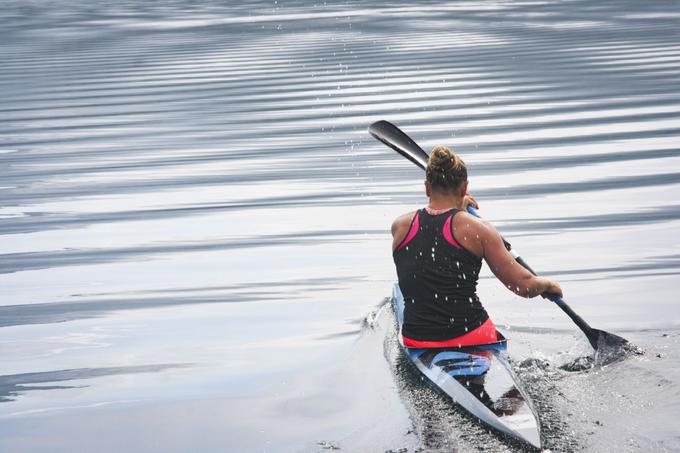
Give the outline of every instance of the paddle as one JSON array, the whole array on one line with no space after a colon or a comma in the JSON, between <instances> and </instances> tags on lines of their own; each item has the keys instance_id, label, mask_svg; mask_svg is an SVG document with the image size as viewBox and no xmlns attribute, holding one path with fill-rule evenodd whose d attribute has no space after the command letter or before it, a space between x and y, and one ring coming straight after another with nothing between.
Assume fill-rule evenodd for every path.
<instances>
[{"instance_id":1,"label":"paddle","mask_svg":"<svg viewBox=\"0 0 680 453\"><path fill-rule=\"evenodd\" d=\"M636 350L628 341L621 337L604 331L593 328L577 314L571 308L562 298L553 294L549 299L558 305L575 323L583 332L592 346L597 351L596 360L601 363L608 363L620 359L626 352ZM370 134L408 159L423 169L427 167L428 154L407 135L397 127L388 121L381 120L372 124L368 129ZM516 261L534 275L538 274L513 250L509 242L502 238L506 249L512 254ZM471 205L466 208L470 214L476 217L481 217Z\"/></svg>"}]
</instances>

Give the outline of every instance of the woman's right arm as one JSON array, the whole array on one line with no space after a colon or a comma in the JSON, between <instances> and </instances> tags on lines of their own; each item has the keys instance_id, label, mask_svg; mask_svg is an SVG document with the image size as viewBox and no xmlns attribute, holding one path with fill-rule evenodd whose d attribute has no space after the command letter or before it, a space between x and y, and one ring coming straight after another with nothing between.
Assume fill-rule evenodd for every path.
<instances>
[{"instance_id":1,"label":"woman's right arm","mask_svg":"<svg viewBox=\"0 0 680 453\"><path fill-rule=\"evenodd\" d=\"M562 296L562 291L558 283L545 278L535 276L519 264L507 250L504 245L501 237L494 227L487 223L480 221L478 226L480 239L483 250L483 257L496 277L509 289L520 296L530 298L540 295L546 297L550 294Z\"/></svg>"}]
</instances>

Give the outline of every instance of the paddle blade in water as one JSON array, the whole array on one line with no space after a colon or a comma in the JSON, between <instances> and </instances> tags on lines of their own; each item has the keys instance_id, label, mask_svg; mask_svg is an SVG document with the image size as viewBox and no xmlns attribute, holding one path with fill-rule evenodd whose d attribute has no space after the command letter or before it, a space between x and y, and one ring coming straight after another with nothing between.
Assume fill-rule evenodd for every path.
<instances>
[{"instance_id":1,"label":"paddle blade in water","mask_svg":"<svg viewBox=\"0 0 680 453\"><path fill-rule=\"evenodd\" d=\"M630 343L622 337L597 329L592 329L591 336L588 337L596 351L595 360L596 364L604 365L624 359L628 354L642 354L643 352L640 348Z\"/></svg>"}]
</instances>

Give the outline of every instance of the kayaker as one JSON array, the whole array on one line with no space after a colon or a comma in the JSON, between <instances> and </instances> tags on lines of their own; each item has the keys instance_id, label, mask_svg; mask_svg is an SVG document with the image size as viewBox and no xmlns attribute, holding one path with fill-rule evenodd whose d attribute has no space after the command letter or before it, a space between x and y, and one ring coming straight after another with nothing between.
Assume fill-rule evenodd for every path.
<instances>
[{"instance_id":1,"label":"kayaker","mask_svg":"<svg viewBox=\"0 0 680 453\"><path fill-rule=\"evenodd\" d=\"M392 224L393 256L397 271L399 284L405 300L404 319L402 334L405 346L422 348L476 345L497 341L496 329L476 294L476 288L483 258L495 275L508 289L521 296L529 298L541 295L556 294L562 296L562 290L556 282L535 276L518 264L506 249L500 236L490 224L465 212L468 204L478 208L476 201L468 193L467 169L464 162L447 147L437 145L431 153L426 170L425 191L430 200L426 208L399 216Z\"/></svg>"}]
</instances>

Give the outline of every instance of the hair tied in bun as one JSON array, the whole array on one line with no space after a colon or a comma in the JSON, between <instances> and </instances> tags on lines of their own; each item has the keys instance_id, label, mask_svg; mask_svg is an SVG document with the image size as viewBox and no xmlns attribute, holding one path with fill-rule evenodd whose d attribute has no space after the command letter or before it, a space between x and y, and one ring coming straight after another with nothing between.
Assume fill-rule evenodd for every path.
<instances>
[{"instance_id":1,"label":"hair tied in bun","mask_svg":"<svg viewBox=\"0 0 680 453\"><path fill-rule=\"evenodd\" d=\"M433 149L429 158L426 170L426 176L431 185L434 190L452 191L458 189L461 183L467 180L467 170L464 162L448 148L444 146L437 146Z\"/></svg>"}]
</instances>

